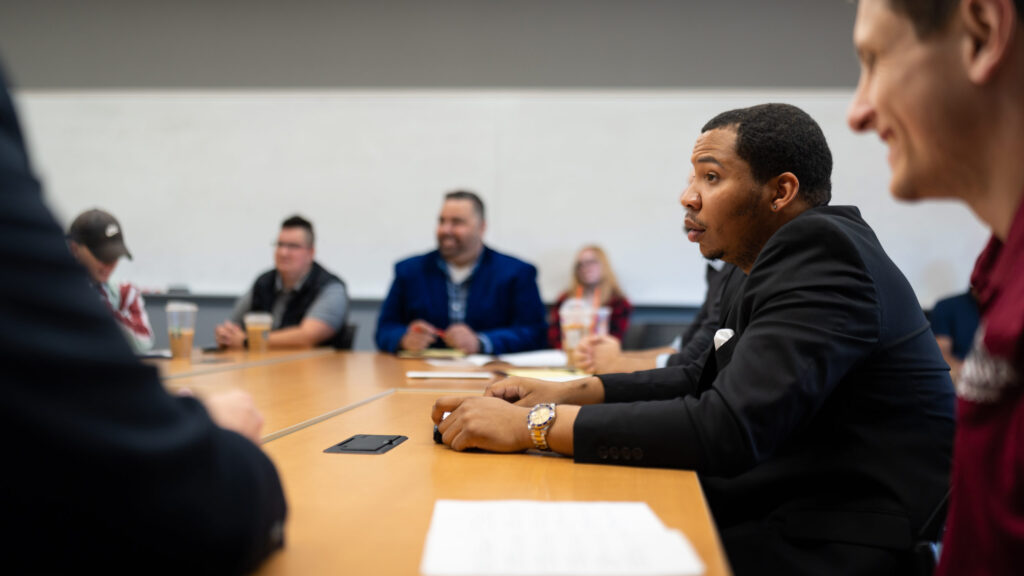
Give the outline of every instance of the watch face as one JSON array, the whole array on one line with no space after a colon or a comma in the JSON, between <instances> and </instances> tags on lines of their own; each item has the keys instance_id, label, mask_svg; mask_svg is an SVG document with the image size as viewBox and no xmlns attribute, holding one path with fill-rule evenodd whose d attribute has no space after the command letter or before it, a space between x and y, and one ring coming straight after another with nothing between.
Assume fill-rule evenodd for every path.
<instances>
[{"instance_id":1,"label":"watch face","mask_svg":"<svg viewBox=\"0 0 1024 576\"><path fill-rule=\"evenodd\" d=\"M533 426L541 426L551 419L553 413L549 405L542 405L532 409L529 415L530 424Z\"/></svg>"}]
</instances>

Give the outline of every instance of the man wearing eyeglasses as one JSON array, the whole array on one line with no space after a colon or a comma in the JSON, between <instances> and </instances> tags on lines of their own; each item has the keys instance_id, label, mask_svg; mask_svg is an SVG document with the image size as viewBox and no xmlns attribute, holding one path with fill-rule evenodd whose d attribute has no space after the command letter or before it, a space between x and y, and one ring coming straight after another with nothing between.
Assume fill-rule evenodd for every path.
<instances>
[{"instance_id":1,"label":"man wearing eyeglasses","mask_svg":"<svg viewBox=\"0 0 1024 576\"><path fill-rule=\"evenodd\" d=\"M273 329L269 335L268 343L271 348L297 348L330 345L341 347L342 330L348 314L348 299L345 284L341 279L315 262L314 233L312 223L299 216L292 216L283 222L275 247L275 268L260 275L251 288L235 305L231 319L216 327L216 339L219 346L227 348L243 348L246 344L246 334L243 327L244 314L251 312L267 312L273 315Z\"/></svg>"}]
</instances>

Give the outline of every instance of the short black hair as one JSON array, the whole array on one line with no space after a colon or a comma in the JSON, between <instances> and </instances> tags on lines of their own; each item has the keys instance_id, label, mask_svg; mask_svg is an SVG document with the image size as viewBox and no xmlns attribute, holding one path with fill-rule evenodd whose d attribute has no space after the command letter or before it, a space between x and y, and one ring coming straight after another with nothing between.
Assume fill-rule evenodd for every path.
<instances>
[{"instance_id":1,"label":"short black hair","mask_svg":"<svg viewBox=\"0 0 1024 576\"><path fill-rule=\"evenodd\" d=\"M812 206L827 205L831 199L831 187L832 155L825 137L819 125L803 110L788 104L770 103L721 113L704 125L702 133L717 129L734 129L736 133L736 151L739 157L749 164L753 177L760 185L785 172L792 172L800 182L799 194Z\"/></svg>"},{"instance_id":2,"label":"short black hair","mask_svg":"<svg viewBox=\"0 0 1024 576\"><path fill-rule=\"evenodd\" d=\"M478 195L473 192L466 190L455 190L445 194L445 201L452 200L467 200L473 203L474 210L479 218L483 222L485 219L485 211L484 204Z\"/></svg>"},{"instance_id":3,"label":"short black hair","mask_svg":"<svg viewBox=\"0 0 1024 576\"><path fill-rule=\"evenodd\" d=\"M895 12L908 18L911 22L919 39L924 39L945 29L951 21L956 9L960 5L960 0L888 0L889 7ZM1018 20L1024 19L1024 0L1014 0Z\"/></svg>"},{"instance_id":4,"label":"short black hair","mask_svg":"<svg viewBox=\"0 0 1024 576\"><path fill-rule=\"evenodd\" d=\"M314 246L315 238L312 222L298 215L293 215L282 222L281 228L303 228L306 232L309 246Z\"/></svg>"}]
</instances>

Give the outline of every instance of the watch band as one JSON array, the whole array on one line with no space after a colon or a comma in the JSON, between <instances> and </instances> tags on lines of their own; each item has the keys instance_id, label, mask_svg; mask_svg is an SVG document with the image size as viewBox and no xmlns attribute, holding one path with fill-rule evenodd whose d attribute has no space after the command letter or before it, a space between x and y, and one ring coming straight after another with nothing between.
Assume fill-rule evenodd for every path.
<instances>
[{"instance_id":1,"label":"watch band","mask_svg":"<svg viewBox=\"0 0 1024 576\"><path fill-rule=\"evenodd\" d=\"M537 449L546 451L550 450L547 440L547 433L557 414L555 403L542 403L534 406L528 414L527 422L533 444Z\"/></svg>"}]
</instances>

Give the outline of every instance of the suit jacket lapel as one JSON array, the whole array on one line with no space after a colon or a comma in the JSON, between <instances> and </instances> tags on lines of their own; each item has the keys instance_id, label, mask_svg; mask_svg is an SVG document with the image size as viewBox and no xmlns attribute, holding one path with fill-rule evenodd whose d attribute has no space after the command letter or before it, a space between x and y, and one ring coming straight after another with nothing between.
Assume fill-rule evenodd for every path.
<instances>
[{"instance_id":1,"label":"suit jacket lapel","mask_svg":"<svg viewBox=\"0 0 1024 576\"><path fill-rule=\"evenodd\" d=\"M480 321L489 314L485 308L489 302L493 302L494 295L488 293L492 290L490 284L493 275L488 272L491 260L488 248L484 247L478 264L472 275L467 299L465 315L466 323L471 326L481 326L487 324Z\"/></svg>"},{"instance_id":2,"label":"suit jacket lapel","mask_svg":"<svg viewBox=\"0 0 1024 576\"><path fill-rule=\"evenodd\" d=\"M426 314L427 318L434 326L443 329L449 325L449 306L447 288L447 278L444 270L440 267L441 257L439 253L434 253L434 257L428 264L426 289L428 292L425 296L429 307Z\"/></svg>"},{"instance_id":3,"label":"suit jacket lapel","mask_svg":"<svg viewBox=\"0 0 1024 576\"><path fill-rule=\"evenodd\" d=\"M734 332L733 337L719 347L710 352L703 368L698 384L698 390L703 391L709 389L719 373L726 368L732 357L736 344L741 336L741 330L738 324L738 317L737 308L741 301L742 288L745 283L746 277L742 271L737 268L731 268L728 277L723 279L724 286L721 295L721 317L720 328L731 328Z\"/></svg>"}]
</instances>

